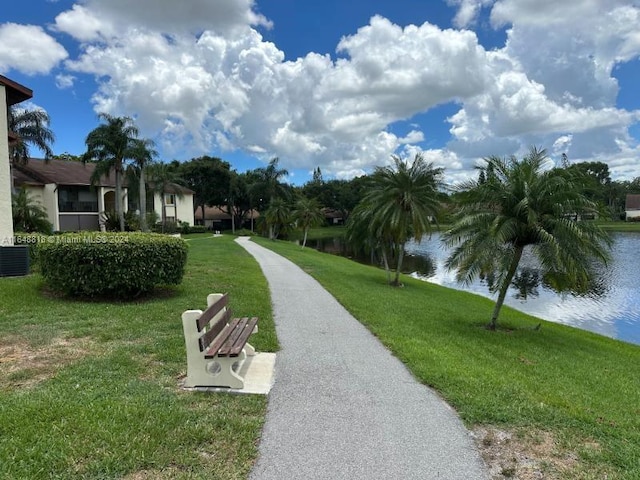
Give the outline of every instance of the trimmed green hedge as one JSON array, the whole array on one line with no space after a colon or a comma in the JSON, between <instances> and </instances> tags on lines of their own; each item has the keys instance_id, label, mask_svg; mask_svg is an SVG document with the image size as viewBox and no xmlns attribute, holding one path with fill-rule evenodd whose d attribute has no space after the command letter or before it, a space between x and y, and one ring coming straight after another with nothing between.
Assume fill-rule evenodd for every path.
<instances>
[{"instance_id":1,"label":"trimmed green hedge","mask_svg":"<svg viewBox=\"0 0 640 480\"><path fill-rule=\"evenodd\" d=\"M65 234L48 237L37 244L37 254L42 274L46 282L51 288L73 296L97 296L121 299L130 298L152 290L157 286L179 284L182 280L187 257L187 244L183 239L163 235L142 233L103 233Z\"/></svg>"}]
</instances>

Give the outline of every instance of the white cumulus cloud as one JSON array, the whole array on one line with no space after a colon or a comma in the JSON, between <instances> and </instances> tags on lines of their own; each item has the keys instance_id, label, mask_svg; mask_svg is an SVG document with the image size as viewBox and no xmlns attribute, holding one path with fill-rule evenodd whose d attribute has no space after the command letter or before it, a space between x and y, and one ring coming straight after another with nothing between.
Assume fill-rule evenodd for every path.
<instances>
[{"instance_id":1,"label":"white cumulus cloud","mask_svg":"<svg viewBox=\"0 0 640 480\"><path fill-rule=\"evenodd\" d=\"M68 56L66 49L39 26L29 25L21 25L13 23L0 24L0 61L0 71L17 70L29 75L38 74L45 74L49 72Z\"/></svg>"},{"instance_id":2,"label":"white cumulus cloud","mask_svg":"<svg viewBox=\"0 0 640 480\"><path fill-rule=\"evenodd\" d=\"M291 62L275 44L265 41L255 26L272 27L253 0L195 0L187 2L140 0L84 0L58 15L53 29L77 39L81 54L64 63L68 71L58 77L61 85L72 80L68 75L92 74L100 85L92 100L97 111L134 116L146 135L155 136L168 154L181 158L199 154L240 149L263 158L279 156L284 167L310 170L319 165L324 173L342 178L370 171L373 166L388 163L391 153L412 154L421 152L458 179L470 174L478 157L524 152L531 145L548 146L552 155L564 148L572 160L596 154L615 163L616 172L626 171L625 163L637 150L637 143L627 131L640 118L638 113L616 107L618 84L612 73L617 64L637 58L640 53L640 8L631 1L579 0L572 2L541 0L446 0L459 8L453 22L459 29L444 29L429 23L401 26L377 15L353 34L342 38L336 46L338 57L312 52ZM449 118L451 139L446 148L423 150L420 144L430 139L419 127L402 136L391 132L393 124L453 101L460 109ZM508 28L506 45L487 50L468 27L478 25L487 13L494 28Z\"/></svg>"}]
</instances>

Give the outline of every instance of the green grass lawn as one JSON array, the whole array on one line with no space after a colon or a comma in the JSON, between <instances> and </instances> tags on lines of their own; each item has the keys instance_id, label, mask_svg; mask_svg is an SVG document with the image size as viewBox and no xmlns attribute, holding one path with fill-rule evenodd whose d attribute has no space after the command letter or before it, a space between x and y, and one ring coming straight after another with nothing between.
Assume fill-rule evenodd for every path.
<instances>
[{"instance_id":1,"label":"green grass lawn","mask_svg":"<svg viewBox=\"0 0 640 480\"><path fill-rule=\"evenodd\" d=\"M179 389L179 380L186 372L186 357L180 316L185 309L206 308L206 295L213 292L229 292L235 315L260 316L260 330L250 341L259 351L276 351L277 345L267 285L256 262L229 236L217 238L204 234L191 236L187 269L181 285L132 302L115 302L68 300L49 293L36 273L24 278L0 278L0 478L15 479L85 478L93 479L120 478L198 478L245 479L257 454L257 445L266 410L266 399L261 396L243 396L186 392Z\"/></svg>"},{"instance_id":2,"label":"green grass lawn","mask_svg":"<svg viewBox=\"0 0 640 480\"><path fill-rule=\"evenodd\" d=\"M540 320L506 307L502 311L500 321L502 328L497 332L491 332L482 327L489 321L493 304L489 299L404 277L404 288L393 288L385 285L385 271L283 242L272 242L256 237L257 242L291 259L323 284L349 311L372 331L424 384L434 387L459 413L467 425L473 428L489 425L527 437L534 450L551 438L548 478L607 478L640 479L640 347L576 329ZM533 330L541 322L541 329Z\"/></svg>"},{"instance_id":3,"label":"green grass lawn","mask_svg":"<svg viewBox=\"0 0 640 480\"><path fill-rule=\"evenodd\" d=\"M597 223L605 230L609 231L626 232L640 232L640 222L611 221L598 221Z\"/></svg>"}]
</instances>

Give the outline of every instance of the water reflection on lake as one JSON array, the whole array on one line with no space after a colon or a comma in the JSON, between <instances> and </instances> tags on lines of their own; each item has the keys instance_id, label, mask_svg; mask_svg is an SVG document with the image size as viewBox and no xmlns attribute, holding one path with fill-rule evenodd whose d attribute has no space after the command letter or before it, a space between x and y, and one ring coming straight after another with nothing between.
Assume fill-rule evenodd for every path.
<instances>
[{"instance_id":1,"label":"water reflection on lake","mask_svg":"<svg viewBox=\"0 0 640 480\"><path fill-rule=\"evenodd\" d=\"M530 252L524 255L519 269L505 301L507 305L540 318L581 328L615 338L640 345L640 290L638 286L640 274L640 233L612 233L614 241L611 265L601 269L590 291L584 294L557 293L543 281L537 268L537 262ZM492 298L496 296L489 294L488 279L479 280L469 285L458 284L455 279L455 272L448 272L443 265L448 254L437 233L429 239L425 239L420 243L412 242L407 247L408 254L404 270L421 279L448 287L472 292ZM315 246L323 251L343 255L347 253L342 239L329 239Z\"/></svg>"}]
</instances>

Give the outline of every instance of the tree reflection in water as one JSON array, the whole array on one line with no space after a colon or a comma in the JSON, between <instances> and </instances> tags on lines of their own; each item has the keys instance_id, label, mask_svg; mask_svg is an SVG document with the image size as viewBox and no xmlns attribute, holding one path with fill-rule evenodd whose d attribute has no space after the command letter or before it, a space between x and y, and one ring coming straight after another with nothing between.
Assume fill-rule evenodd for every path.
<instances>
[{"instance_id":1,"label":"tree reflection in water","mask_svg":"<svg viewBox=\"0 0 640 480\"><path fill-rule=\"evenodd\" d=\"M382 259L373 254L369 255L355 254L348 246L342 237L332 237L334 238L314 239L308 240L307 246L322 252L347 257L360 263L382 267ZM428 277L434 275L436 271L436 265L433 259L430 255L420 254L416 255L407 253L403 261L402 269L402 273L407 274L417 273L418 275ZM390 264L395 264L395 258L389 258Z\"/></svg>"},{"instance_id":2,"label":"tree reflection in water","mask_svg":"<svg viewBox=\"0 0 640 480\"><path fill-rule=\"evenodd\" d=\"M596 299L606 295L609 287L609 281L610 274L605 266L594 266L597 273L584 288L568 287L562 275L558 274L542 276L540 269L535 267L536 259L530 252L525 251L521 265L518 269L511 284L514 290L513 297L518 300L525 301L530 298L536 298L540 295L539 286L556 293L563 297L567 295ZM382 267L382 260L373 254L369 255L355 254L346 243L343 237L334 237L330 238L308 240L308 246L320 251L349 258L360 263ZM407 253L401 273L410 274L416 273L419 278L428 278L436 274L437 264L437 259L427 249L417 252ZM496 278L493 272L479 274L480 284L485 285L490 291L495 284Z\"/></svg>"}]
</instances>

